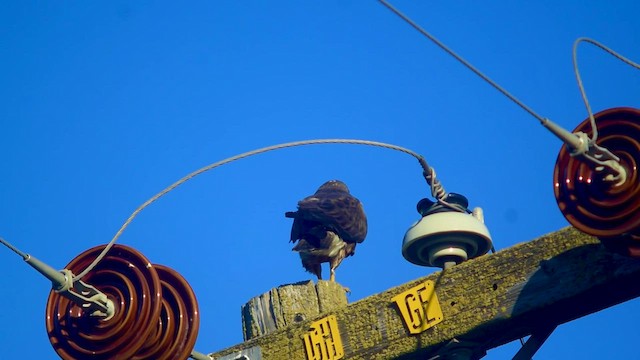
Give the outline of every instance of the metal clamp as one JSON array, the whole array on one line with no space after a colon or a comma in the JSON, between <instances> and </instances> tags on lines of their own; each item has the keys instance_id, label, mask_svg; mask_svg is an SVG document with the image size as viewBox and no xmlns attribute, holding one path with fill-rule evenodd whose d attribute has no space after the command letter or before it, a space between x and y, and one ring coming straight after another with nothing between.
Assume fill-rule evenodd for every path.
<instances>
[{"instance_id":1,"label":"metal clamp","mask_svg":"<svg viewBox=\"0 0 640 360\"><path fill-rule=\"evenodd\" d=\"M594 165L595 170L600 172L605 171L608 173L603 180L614 182L616 186L622 185L627 180L627 172L624 167L620 164L620 158L607 149L598 145L588 137L588 135L581 131L571 133L549 119L544 119L542 125L548 129L565 143L570 150L571 156L579 157Z\"/></svg>"},{"instance_id":2,"label":"metal clamp","mask_svg":"<svg viewBox=\"0 0 640 360\"><path fill-rule=\"evenodd\" d=\"M4 239L0 238L0 242L22 257L24 261L35 269L51 281L53 290L72 301L87 311L93 316L101 317L104 321L113 317L115 312L115 307L112 301L103 293L94 287L79 280L73 282L73 273L66 269L58 271L36 258L19 250Z\"/></svg>"}]
</instances>

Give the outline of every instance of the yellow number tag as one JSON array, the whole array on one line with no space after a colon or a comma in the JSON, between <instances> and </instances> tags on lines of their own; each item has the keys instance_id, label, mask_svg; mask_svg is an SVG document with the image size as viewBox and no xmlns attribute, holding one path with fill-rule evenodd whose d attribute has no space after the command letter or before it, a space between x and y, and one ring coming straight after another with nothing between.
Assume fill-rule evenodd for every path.
<instances>
[{"instance_id":1,"label":"yellow number tag","mask_svg":"<svg viewBox=\"0 0 640 360\"><path fill-rule=\"evenodd\" d=\"M307 360L338 360L344 358L344 351L335 315L331 315L312 323L308 333L304 335L305 347L306 348Z\"/></svg>"},{"instance_id":2,"label":"yellow number tag","mask_svg":"<svg viewBox=\"0 0 640 360\"><path fill-rule=\"evenodd\" d=\"M392 299L397 305L400 311L406 326L410 334L418 334L439 323L443 320L443 316L435 291L433 281L426 281L404 292L393 297Z\"/></svg>"}]
</instances>

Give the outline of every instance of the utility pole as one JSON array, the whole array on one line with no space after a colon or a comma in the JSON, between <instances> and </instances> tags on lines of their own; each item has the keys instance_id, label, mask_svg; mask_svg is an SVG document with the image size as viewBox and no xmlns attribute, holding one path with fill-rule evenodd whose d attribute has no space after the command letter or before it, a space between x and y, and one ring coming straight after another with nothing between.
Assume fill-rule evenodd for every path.
<instances>
[{"instance_id":1,"label":"utility pole","mask_svg":"<svg viewBox=\"0 0 640 360\"><path fill-rule=\"evenodd\" d=\"M245 342L210 355L214 359L276 360L287 359L326 360L353 359L480 359L490 349L523 337L532 335L514 359L530 359L556 326L640 296L640 260L619 255L602 246L599 240L570 227L495 253L477 258L395 287L353 303L332 308L328 307L313 317L295 317L296 313L283 309L275 314L261 315L281 325L250 336L245 325ZM254 322L264 323L265 319L254 319L255 313L244 311L244 325ZM313 286L305 283L290 285L286 293L295 293L294 288ZM321 298L312 301L317 304L324 302L322 293L304 290ZM264 309L273 298L263 300ZM325 291L326 296L335 296L335 292ZM278 317L294 317L287 322Z\"/></svg>"}]
</instances>

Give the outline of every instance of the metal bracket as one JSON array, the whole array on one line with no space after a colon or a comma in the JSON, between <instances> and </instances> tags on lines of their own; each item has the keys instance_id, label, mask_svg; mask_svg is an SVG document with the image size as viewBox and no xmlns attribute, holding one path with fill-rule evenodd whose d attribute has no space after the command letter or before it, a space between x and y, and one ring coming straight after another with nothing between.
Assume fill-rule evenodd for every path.
<instances>
[{"instance_id":1,"label":"metal bracket","mask_svg":"<svg viewBox=\"0 0 640 360\"><path fill-rule=\"evenodd\" d=\"M261 351L260 346L255 346L253 347L229 354L216 359L217 360L262 360Z\"/></svg>"},{"instance_id":2,"label":"metal bracket","mask_svg":"<svg viewBox=\"0 0 640 360\"><path fill-rule=\"evenodd\" d=\"M596 171L608 173L603 180L614 182L616 186L622 185L627 180L627 172L624 167L620 164L620 158L607 149L598 145L594 142L583 132L579 131L575 133L570 132L548 119L544 119L542 125L548 129L564 142L567 146L571 155L585 160L594 166Z\"/></svg>"},{"instance_id":3,"label":"metal bracket","mask_svg":"<svg viewBox=\"0 0 640 360\"><path fill-rule=\"evenodd\" d=\"M74 282L73 278L73 274L70 270L66 269L58 271L36 258L19 250L4 239L0 238L0 243L6 246L17 254L22 257L24 261L51 281L53 290L72 301L87 311L93 316L100 317L107 320L114 316L115 311L115 307L112 301L103 293L94 287L79 280Z\"/></svg>"},{"instance_id":4,"label":"metal bracket","mask_svg":"<svg viewBox=\"0 0 640 360\"><path fill-rule=\"evenodd\" d=\"M454 338L442 347L432 356L427 358L427 360L476 360L480 359L486 355L486 351L480 343L466 340L459 340Z\"/></svg>"},{"instance_id":5,"label":"metal bracket","mask_svg":"<svg viewBox=\"0 0 640 360\"><path fill-rule=\"evenodd\" d=\"M109 320L115 315L115 307L112 300L108 299L106 295L93 286L86 283L80 280L73 282L73 274L69 269L64 269L60 271L65 276L65 283L59 288L55 288L56 283L54 283L54 290L75 303L93 316L100 317L104 320Z\"/></svg>"},{"instance_id":6,"label":"metal bracket","mask_svg":"<svg viewBox=\"0 0 640 360\"><path fill-rule=\"evenodd\" d=\"M200 360L214 360L212 356L201 353L197 351L193 350L190 356L191 359Z\"/></svg>"},{"instance_id":7,"label":"metal bracket","mask_svg":"<svg viewBox=\"0 0 640 360\"><path fill-rule=\"evenodd\" d=\"M522 347L516 354L512 360L531 360L533 356L540 348L555 329L556 327L555 325L548 328L544 328L537 331L531 334L530 338L526 341Z\"/></svg>"}]
</instances>

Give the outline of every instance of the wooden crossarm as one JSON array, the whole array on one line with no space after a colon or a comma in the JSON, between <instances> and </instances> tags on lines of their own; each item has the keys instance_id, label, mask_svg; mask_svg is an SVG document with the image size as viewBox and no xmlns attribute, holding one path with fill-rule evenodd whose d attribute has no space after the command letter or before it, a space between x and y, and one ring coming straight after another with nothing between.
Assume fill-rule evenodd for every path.
<instances>
[{"instance_id":1,"label":"wooden crossarm","mask_svg":"<svg viewBox=\"0 0 640 360\"><path fill-rule=\"evenodd\" d=\"M467 347L476 359L487 350L527 335L538 332L640 296L640 261L613 253L604 248L599 241L572 228L566 228L532 241L520 244L417 279L292 326L253 339L213 354L214 359L231 359L242 351L258 354L264 360L299 359L328 360L349 359L425 359Z\"/></svg>"}]
</instances>

